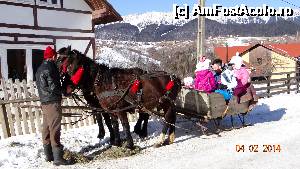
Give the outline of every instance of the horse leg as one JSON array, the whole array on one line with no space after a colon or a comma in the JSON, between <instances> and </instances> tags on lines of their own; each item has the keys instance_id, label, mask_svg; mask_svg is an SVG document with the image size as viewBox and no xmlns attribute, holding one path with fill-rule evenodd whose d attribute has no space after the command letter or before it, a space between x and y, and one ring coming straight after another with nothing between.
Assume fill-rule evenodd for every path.
<instances>
[{"instance_id":1,"label":"horse leg","mask_svg":"<svg viewBox=\"0 0 300 169\"><path fill-rule=\"evenodd\" d=\"M165 115L166 120L169 124L168 123L169 127L169 137L168 135L169 144L173 144L175 139L175 128L176 116L176 112L174 111L172 106L171 105L168 109L166 114Z\"/></svg>"},{"instance_id":2,"label":"horse leg","mask_svg":"<svg viewBox=\"0 0 300 169\"><path fill-rule=\"evenodd\" d=\"M123 131L125 132L126 142L126 146L124 147L131 149L133 149L133 141L130 131L130 126L128 121L127 114L125 113L119 113L119 117L122 123Z\"/></svg>"},{"instance_id":3,"label":"horse leg","mask_svg":"<svg viewBox=\"0 0 300 169\"><path fill-rule=\"evenodd\" d=\"M103 123L101 114L95 114L94 116L97 122L99 128L99 132L97 137L100 139L103 139L105 135L105 131Z\"/></svg>"},{"instance_id":4,"label":"horse leg","mask_svg":"<svg viewBox=\"0 0 300 169\"><path fill-rule=\"evenodd\" d=\"M102 113L103 118L104 116L104 120L106 124L106 126L107 126L110 133L110 143L113 144L115 140L115 136L114 131L112 124L112 121L109 114L107 113Z\"/></svg>"},{"instance_id":5,"label":"horse leg","mask_svg":"<svg viewBox=\"0 0 300 169\"><path fill-rule=\"evenodd\" d=\"M155 144L155 147L159 147L165 144L166 144L166 142L165 137L168 130L169 130L169 144L172 144L174 142L175 136L175 127L176 115L174 111L174 116L172 112L173 112L171 107L167 108L169 109L164 109L165 113L166 112L164 117L165 119L165 120L159 142ZM173 124L175 125L170 125Z\"/></svg>"},{"instance_id":6,"label":"horse leg","mask_svg":"<svg viewBox=\"0 0 300 169\"><path fill-rule=\"evenodd\" d=\"M139 113L139 117L134 127L134 133L135 133L140 136L141 132L141 127L143 119L143 113Z\"/></svg>"},{"instance_id":7,"label":"horse leg","mask_svg":"<svg viewBox=\"0 0 300 169\"><path fill-rule=\"evenodd\" d=\"M143 114L143 118L144 122L142 127L140 137L143 138L147 137L148 136L148 132L147 128L148 126L148 122L150 115L147 113L141 113Z\"/></svg>"},{"instance_id":8,"label":"horse leg","mask_svg":"<svg viewBox=\"0 0 300 169\"><path fill-rule=\"evenodd\" d=\"M114 140L111 144L116 146L120 146L121 144L121 142L119 130L119 126L118 119L116 115L111 115L112 119L111 117L113 130L114 132L113 131L114 136Z\"/></svg>"}]
</instances>

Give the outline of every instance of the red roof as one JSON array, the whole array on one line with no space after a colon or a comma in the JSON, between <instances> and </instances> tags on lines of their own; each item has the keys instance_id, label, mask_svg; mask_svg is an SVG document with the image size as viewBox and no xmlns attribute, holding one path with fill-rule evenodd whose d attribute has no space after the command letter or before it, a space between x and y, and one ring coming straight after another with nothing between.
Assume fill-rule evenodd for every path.
<instances>
[{"instance_id":1,"label":"red roof","mask_svg":"<svg viewBox=\"0 0 300 169\"><path fill-rule=\"evenodd\" d=\"M242 53L243 52L250 48L250 46L231 46L233 47L228 47L228 63L232 57L236 55L236 52ZM214 51L215 55L225 63L227 63L226 57L227 53L227 51L226 47L215 47Z\"/></svg>"},{"instance_id":2,"label":"red roof","mask_svg":"<svg viewBox=\"0 0 300 169\"><path fill-rule=\"evenodd\" d=\"M266 47L274 51L275 52L285 56L288 56L296 58L300 56L300 43L290 43L288 44L269 44L263 45Z\"/></svg>"},{"instance_id":3,"label":"red roof","mask_svg":"<svg viewBox=\"0 0 300 169\"><path fill-rule=\"evenodd\" d=\"M238 46L228 47L228 60L229 62L232 57L232 56L236 55L236 52L239 52L241 55L249 51L247 50L252 50L259 46L262 46L277 53L281 55L295 58L300 57L300 43L289 43L287 44L259 44L247 46ZM227 62L226 59L226 47L215 47L214 51L216 56L219 58L225 63Z\"/></svg>"}]
</instances>

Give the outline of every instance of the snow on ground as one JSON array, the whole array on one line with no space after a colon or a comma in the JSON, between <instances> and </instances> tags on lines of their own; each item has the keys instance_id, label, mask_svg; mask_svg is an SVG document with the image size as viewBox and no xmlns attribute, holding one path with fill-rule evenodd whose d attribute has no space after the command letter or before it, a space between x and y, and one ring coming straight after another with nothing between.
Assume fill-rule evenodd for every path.
<instances>
[{"instance_id":1,"label":"snow on ground","mask_svg":"<svg viewBox=\"0 0 300 169\"><path fill-rule=\"evenodd\" d=\"M300 98L300 94L284 94L265 99L261 99L258 104L248 116L247 121L254 125L220 133L220 137L216 135L207 136L201 135L198 127L190 120L179 118L177 124L179 126L190 130L188 132L182 129L176 129L176 142L171 145L153 149L152 145L157 141L161 125L160 120L152 120L149 124L149 138L145 141L141 141L133 134L134 139L136 144L143 148L140 154L129 157L117 159L104 159L95 161L85 164L77 164L63 168L114 168L118 169L133 168L139 169L144 168L150 169L167 168L177 169L186 168L222 168L226 169L255 168L299 168L300 164L300 129L300 116L299 112L300 108L298 101ZM41 139L41 134L35 135L27 135L14 137L0 141L0 168L53 168L52 164L44 162L43 158ZM72 151L91 153L107 147L107 137L101 143L96 139L97 129L96 125L79 129L75 129L62 133L62 142L66 147ZM263 152L263 145L280 145L282 152ZM245 145L245 152L236 152L236 145ZM258 152L249 152L249 145L258 145ZM223 126L229 128L230 124L230 118L225 118L222 122ZM239 125L239 121L235 117L235 125Z\"/></svg>"}]
</instances>

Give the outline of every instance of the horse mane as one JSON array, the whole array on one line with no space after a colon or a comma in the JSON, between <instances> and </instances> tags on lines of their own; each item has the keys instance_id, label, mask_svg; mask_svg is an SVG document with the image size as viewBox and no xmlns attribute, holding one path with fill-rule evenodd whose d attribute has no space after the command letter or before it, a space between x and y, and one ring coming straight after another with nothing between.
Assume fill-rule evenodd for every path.
<instances>
[{"instance_id":1,"label":"horse mane","mask_svg":"<svg viewBox=\"0 0 300 169\"><path fill-rule=\"evenodd\" d=\"M108 82L112 80L112 78L119 74L133 74L139 76L147 73L146 71L142 69L137 67L131 68L117 68L119 67L110 68L108 65L99 63L83 54L79 51L74 49L73 51L72 49L73 54L77 55L79 62L78 60L78 64L82 65L86 68L90 68L91 73L92 71L92 76L96 76L99 71L100 71L102 75L102 79L104 82Z\"/></svg>"},{"instance_id":2,"label":"horse mane","mask_svg":"<svg viewBox=\"0 0 300 169\"><path fill-rule=\"evenodd\" d=\"M73 52L78 56L80 56L81 64L96 64L99 69L99 70L104 71L108 71L112 74L119 73L138 74L143 74L147 73L146 71L142 69L137 67L131 68L119 68L117 67L109 68L109 66L105 64L98 63L92 59L83 54L79 51L74 49Z\"/></svg>"}]
</instances>

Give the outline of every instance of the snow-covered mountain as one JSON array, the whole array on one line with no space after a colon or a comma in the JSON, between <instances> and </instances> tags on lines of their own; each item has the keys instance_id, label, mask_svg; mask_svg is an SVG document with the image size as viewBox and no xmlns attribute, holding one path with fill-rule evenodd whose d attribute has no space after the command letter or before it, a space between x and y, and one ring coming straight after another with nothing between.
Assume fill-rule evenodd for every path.
<instances>
[{"instance_id":1,"label":"snow-covered mountain","mask_svg":"<svg viewBox=\"0 0 300 169\"><path fill-rule=\"evenodd\" d=\"M148 25L154 24L161 25L159 24L181 26L196 18L197 17L190 17L190 19L174 19L174 16L172 12L146 12L148 13L139 14L135 14L124 16L123 17L124 21L122 22L127 23L129 23L138 27L140 31L141 30L143 29ZM279 17L263 16L252 17L246 16L208 16L205 18L216 21L223 24L231 23L246 24L253 23L264 24L275 21L281 18L285 20L300 22L300 10L294 10L294 15L292 16Z\"/></svg>"},{"instance_id":2,"label":"snow-covered mountain","mask_svg":"<svg viewBox=\"0 0 300 169\"><path fill-rule=\"evenodd\" d=\"M170 13L162 12L146 12L148 13L138 14L134 14L125 16L121 16L123 17L123 22L127 23L131 23L130 24L138 27L140 29L138 30L142 30L147 26L153 24L161 25L159 24L170 25L181 26L189 22L192 18L188 20L184 19L180 19L176 20L171 12Z\"/></svg>"},{"instance_id":3,"label":"snow-covered mountain","mask_svg":"<svg viewBox=\"0 0 300 169\"><path fill-rule=\"evenodd\" d=\"M136 43L120 42L116 43L111 41L101 41L97 40L96 44L98 49L96 59L98 63L103 64L104 64L110 67L129 68L138 67L144 69L142 70L151 71L156 70L160 66L161 62L151 58L149 52L148 54L148 49L154 46L151 44Z\"/></svg>"},{"instance_id":4,"label":"snow-covered mountain","mask_svg":"<svg viewBox=\"0 0 300 169\"><path fill-rule=\"evenodd\" d=\"M197 18L191 18L187 20L183 19L176 20L173 15L173 13L149 12L148 13L123 16L124 21L100 26L96 29L96 38L104 40L129 41L146 42L172 41L193 40L197 37L197 29L198 27ZM270 16L249 17L247 16L231 16L227 17L221 16L210 16L206 17L206 37L231 36L229 35L236 36L267 37L289 35L296 35L300 30L300 11L295 10L294 15L282 17Z\"/></svg>"}]
</instances>

